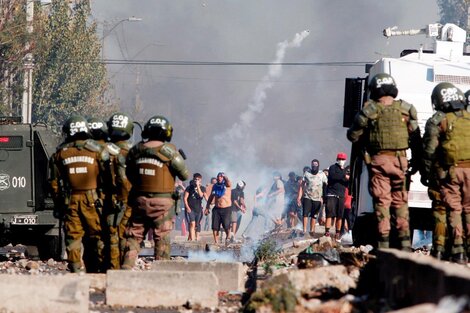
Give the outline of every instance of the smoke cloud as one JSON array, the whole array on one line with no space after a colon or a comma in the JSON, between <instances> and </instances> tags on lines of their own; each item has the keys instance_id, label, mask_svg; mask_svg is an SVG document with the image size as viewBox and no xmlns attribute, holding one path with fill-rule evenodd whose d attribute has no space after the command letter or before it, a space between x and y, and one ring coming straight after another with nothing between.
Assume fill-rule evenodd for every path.
<instances>
[{"instance_id":1,"label":"smoke cloud","mask_svg":"<svg viewBox=\"0 0 470 313\"><path fill-rule=\"evenodd\" d=\"M309 30L305 30L296 34L292 42L285 41L278 43L278 47L276 53L276 58L273 62L273 64L269 66L269 72L261 80L260 84L256 87L255 94L252 101L249 105L247 110L240 115L240 122L233 125L226 135L228 135L232 137L241 138L246 135L248 128L250 128L257 114L261 112L264 108L267 95L267 90L273 87L274 83L273 80L280 77L282 73L282 64L277 64L283 62L285 57L286 51L289 48L300 47L301 43L309 34ZM219 136L215 139L219 141L224 139Z\"/></svg>"},{"instance_id":2,"label":"smoke cloud","mask_svg":"<svg viewBox=\"0 0 470 313\"><path fill-rule=\"evenodd\" d=\"M202 172L205 183L220 170L226 171L234 181L242 179L247 182L246 198L251 200L258 185L270 185L272 170L279 170L284 176L292 170L298 174L314 158L319 159L323 169L333 163L337 152L351 150L342 123L344 96L344 78L349 77L365 77L364 65L354 66L264 66L176 66L108 65L109 76L119 98L122 109L142 123L153 115L160 114L168 117L174 127L173 142L189 156L187 162L192 172ZM117 25L104 41L106 59L167 60L175 61L264 62L279 60L286 62L373 62L382 57L397 57L403 49L416 49L433 41L423 36L383 38L382 29L396 25L401 29L420 28L439 20L436 1L420 0L371 1L309 0L284 1L280 0L262 0L249 2L216 0L195 1L111 0L93 0L91 4L94 18L102 25L106 22L109 29ZM130 16L143 18L141 22L119 22ZM293 40L292 35L303 29L310 29L308 37L302 32Z\"/></svg>"}]
</instances>

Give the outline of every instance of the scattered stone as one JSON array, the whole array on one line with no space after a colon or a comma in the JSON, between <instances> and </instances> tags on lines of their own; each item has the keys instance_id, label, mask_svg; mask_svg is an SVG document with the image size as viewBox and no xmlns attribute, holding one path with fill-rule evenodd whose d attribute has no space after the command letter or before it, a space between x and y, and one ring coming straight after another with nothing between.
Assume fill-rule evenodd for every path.
<instances>
[{"instance_id":1,"label":"scattered stone","mask_svg":"<svg viewBox=\"0 0 470 313\"><path fill-rule=\"evenodd\" d=\"M28 261L25 267L28 270L38 270L39 268L39 264L37 262L33 261Z\"/></svg>"},{"instance_id":2,"label":"scattered stone","mask_svg":"<svg viewBox=\"0 0 470 313\"><path fill-rule=\"evenodd\" d=\"M26 259L21 259L17 261L18 266L22 268L26 268L29 261Z\"/></svg>"}]
</instances>

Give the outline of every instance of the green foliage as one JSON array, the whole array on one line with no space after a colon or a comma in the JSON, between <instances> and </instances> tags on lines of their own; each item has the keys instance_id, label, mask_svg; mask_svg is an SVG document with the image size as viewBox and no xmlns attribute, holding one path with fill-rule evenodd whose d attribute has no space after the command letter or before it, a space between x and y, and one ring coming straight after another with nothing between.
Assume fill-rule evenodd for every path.
<instances>
[{"instance_id":1,"label":"green foliage","mask_svg":"<svg viewBox=\"0 0 470 313\"><path fill-rule=\"evenodd\" d=\"M278 249L275 241L271 239L266 239L261 242L255 251L254 255L258 262L262 263L263 268L267 274L272 274L272 267L279 261L279 257L282 249Z\"/></svg>"},{"instance_id":2,"label":"green foliage","mask_svg":"<svg viewBox=\"0 0 470 313\"><path fill-rule=\"evenodd\" d=\"M297 304L297 296L296 292L291 283L284 283L282 284L273 284L259 290L252 294L249 300L245 306L243 311L249 313L254 312L261 307L266 306L272 307L273 311L278 312L294 312Z\"/></svg>"},{"instance_id":3,"label":"green foliage","mask_svg":"<svg viewBox=\"0 0 470 313\"><path fill-rule=\"evenodd\" d=\"M15 110L21 105L23 88L23 75L22 71L23 65L23 58L27 53L31 51L33 45L27 46L26 43L30 40L34 43L34 39L26 32L26 25L25 0L5 0L1 2L0 11L0 100L0 115L18 114Z\"/></svg>"},{"instance_id":4,"label":"green foliage","mask_svg":"<svg viewBox=\"0 0 470 313\"><path fill-rule=\"evenodd\" d=\"M78 113L85 116L93 116L102 117L117 109L105 104L103 95L107 87L106 70L105 66L99 62L100 58L101 44L96 32L96 23L89 23L90 9L88 1L82 1L71 8L67 1L53 0L48 12L43 12L40 38L38 42L35 57L36 64L34 72L33 117L34 121L44 122L49 125L58 126L73 113Z\"/></svg>"},{"instance_id":5,"label":"green foliage","mask_svg":"<svg viewBox=\"0 0 470 313\"><path fill-rule=\"evenodd\" d=\"M437 3L439 8L440 18L440 23L442 24L449 23L453 23L465 29L469 27L467 24L467 19L468 1L464 0L438 0Z\"/></svg>"}]
</instances>

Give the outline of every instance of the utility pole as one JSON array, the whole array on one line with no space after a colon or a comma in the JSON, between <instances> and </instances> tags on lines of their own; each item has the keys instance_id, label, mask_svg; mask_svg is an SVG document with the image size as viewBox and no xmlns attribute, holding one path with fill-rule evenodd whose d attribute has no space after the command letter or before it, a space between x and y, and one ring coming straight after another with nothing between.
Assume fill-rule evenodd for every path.
<instances>
[{"instance_id":1,"label":"utility pole","mask_svg":"<svg viewBox=\"0 0 470 313\"><path fill-rule=\"evenodd\" d=\"M32 94L33 76L32 78L33 70L33 57L30 51L30 43L28 39L25 46L25 50L27 53L24 58L24 70L23 87L22 110L22 115L21 113L23 123L31 123L32 119ZM34 2L34 0L27 0L26 9L26 29L29 37L33 32Z\"/></svg>"},{"instance_id":2,"label":"utility pole","mask_svg":"<svg viewBox=\"0 0 470 313\"><path fill-rule=\"evenodd\" d=\"M134 115L135 119L140 117L140 116L142 112L142 101L140 93L141 79L140 75L141 76L139 67L137 65L136 69L137 69L136 73L135 86L135 96L134 111Z\"/></svg>"}]
</instances>

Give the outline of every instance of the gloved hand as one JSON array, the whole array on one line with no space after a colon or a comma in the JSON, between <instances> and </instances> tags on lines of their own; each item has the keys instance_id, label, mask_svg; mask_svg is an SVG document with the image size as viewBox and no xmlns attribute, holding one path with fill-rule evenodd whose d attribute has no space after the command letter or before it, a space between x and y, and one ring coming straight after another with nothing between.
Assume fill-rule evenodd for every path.
<instances>
[{"instance_id":1,"label":"gloved hand","mask_svg":"<svg viewBox=\"0 0 470 313\"><path fill-rule=\"evenodd\" d=\"M412 158L413 159L409 160L409 167L407 171L408 175L411 176L418 172L419 168L419 164L416 160Z\"/></svg>"}]
</instances>

